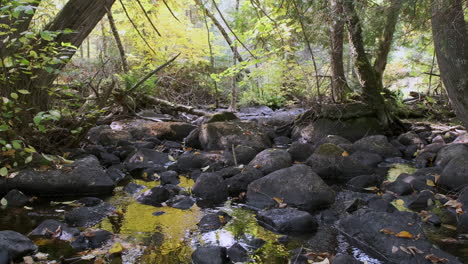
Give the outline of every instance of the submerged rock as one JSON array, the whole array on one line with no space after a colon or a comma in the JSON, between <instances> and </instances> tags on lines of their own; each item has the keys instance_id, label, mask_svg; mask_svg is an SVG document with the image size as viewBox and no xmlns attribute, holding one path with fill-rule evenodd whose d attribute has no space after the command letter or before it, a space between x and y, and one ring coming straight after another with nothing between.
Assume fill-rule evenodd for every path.
<instances>
[{"instance_id":1,"label":"submerged rock","mask_svg":"<svg viewBox=\"0 0 468 264\"><path fill-rule=\"evenodd\" d=\"M247 196L247 204L254 207L261 208L275 207L279 204L274 198L281 200L287 205L298 208L305 211L311 212L328 206L334 202L335 194L333 190L325 184L321 178L309 167L305 165L294 165L291 167L276 171L251 183L248 187Z\"/></svg>"},{"instance_id":2,"label":"submerged rock","mask_svg":"<svg viewBox=\"0 0 468 264\"><path fill-rule=\"evenodd\" d=\"M69 227L67 224L60 222L56 220L49 219L44 221L32 231L29 235L32 236L40 236L57 238L61 240L69 241L80 234L80 231L76 228Z\"/></svg>"},{"instance_id":3,"label":"submerged rock","mask_svg":"<svg viewBox=\"0 0 468 264\"><path fill-rule=\"evenodd\" d=\"M0 194L5 193L11 190L16 189L29 195L42 196L87 196L111 194L115 187L114 181L108 177L107 173L101 166L98 160L93 156L89 156L76 161L72 164L65 166L60 170L51 170L43 172L37 171L31 169L22 171L15 177L11 179L0 179Z\"/></svg>"},{"instance_id":4,"label":"submerged rock","mask_svg":"<svg viewBox=\"0 0 468 264\"><path fill-rule=\"evenodd\" d=\"M25 194L18 190L14 189L10 191L2 198L5 199L7 202L7 207L22 207L28 203L30 199Z\"/></svg>"},{"instance_id":5,"label":"submerged rock","mask_svg":"<svg viewBox=\"0 0 468 264\"><path fill-rule=\"evenodd\" d=\"M227 250L227 254L230 260L235 263L242 262L247 262L249 259L248 253L246 249L241 245L239 243L235 243Z\"/></svg>"},{"instance_id":6,"label":"submerged rock","mask_svg":"<svg viewBox=\"0 0 468 264\"><path fill-rule=\"evenodd\" d=\"M231 218L227 213L220 211L220 212L208 214L203 217L197 225L200 231L203 232L208 232L216 230L221 228L228 223L231 219Z\"/></svg>"},{"instance_id":7,"label":"submerged rock","mask_svg":"<svg viewBox=\"0 0 468 264\"><path fill-rule=\"evenodd\" d=\"M91 206L87 206L73 209L73 210L65 214L65 222L71 226L80 227L90 227L95 225L102 221L105 218L116 211L116 208L106 202L102 202L99 204Z\"/></svg>"},{"instance_id":8,"label":"submerged rock","mask_svg":"<svg viewBox=\"0 0 468 264\"><path fill-rule=\"evenodd\" d=\"M286 234L290 234L301 235L315 232L317 229L317 224L314 217L307 212L291 208L287 208L283 209L275 209L263 210L258 213L257 218L258 222L263 226L268 229L278 233Z\"/></svg>"},{"instance_id":9,"label":"submerged rock","mask_svg":"<svg viewBox=\"0 0 468 264\"><path fill-rule=\"evenodd\" d=\"M171 198L171 192L162 186L157 186L143 193L136 199L139 203L158 207L169 199Z\"/></svg>"},{"instance_id":10,"label":"submerged rock","mask_svg":"<svg viewBox=\"0 0 468 264\"><path fill-rule=\"evenodd\" d=\"M7 253L8 259L13 260L18 260L27 255L35 253L38 249L36 245L29 239L25 236L21 234L14 231L7 230L5 231L0 231L0 249Z\"/></svg>"},{"instance_id":11,"label":"submerged rock","mask_svg":"<svg viewBox=\"0 0 468 264\"><path fill-rule=\"evenodd\" d=\"M193 264L227 264L230 262L228 257L227 256L227 251L225 247L215 246L208 246L206 247L200 247L195 250L192 255L192 260Z\"/></svg>"}]
</instances>

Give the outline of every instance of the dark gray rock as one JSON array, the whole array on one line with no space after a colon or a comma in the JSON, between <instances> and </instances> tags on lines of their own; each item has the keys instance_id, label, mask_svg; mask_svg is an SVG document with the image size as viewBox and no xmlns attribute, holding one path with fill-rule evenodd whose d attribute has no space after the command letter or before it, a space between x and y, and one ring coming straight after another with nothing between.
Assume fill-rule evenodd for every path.
<instances>
[{"instance_id":1,"label":"dark gray rock","mask_svg":"<svg viewBox=\"0 0 468 264\"><path fill-rule=\"evenodd\" d=\"M353 144L353 148L357 151L359 150L367 152L376 153L380 155L385 158L397 157L401 157L402 153L396 148L391 144L389 143L388 138L382 135L371 136L365 137L357 141Z\"/></svg>"},{"instance_id":2,"label":"dark gray rock","mask_svg":"<svg viewBox=\"0 0 468 264\"><path fill-rule=\"evenodd\" d=\"M5 231L0 231L0 248L5 252L9 259L14 260L20 260L24 256L35 253L38 249L36 245L29 239L25 236L21 234L14 231L7 230Z\"/></svg>"},{"instance_id":3,"label":"dark gray rock","mask_svg":"<svg viewBox=\"0 0 468 264\"><path fill-rule=\"evenodd\" d=\"M265 175L278 170L291 166L292 162L290 154L286 150L278 149L266 149L256 155L256 157L248 164L256 168L257 168L265 174Z\"/></svg>"},{"instance_id":4,"label":"dark gray rock","mask_svg":"<svg viewBox=\"0 0 468 264\"><path fill-rule=\"evenodd\" d=\"M14 189L10 191L2 198L5 199L7 202L7 207L22 207L26 205L29 202L30 198L20 191L15 189Z\"/></svg>"},{"instance_id":5,"label":"dark gray rock","mask_svg":"<svg viewBox=\"0 0 468 264\"><path fill-rule=\"evenodd\" d=\"M313 233L317 230L317 223L315 219L312 215L307 212L298 210L293 208L287 208L283 209L275 209L263 210L258 213L257 218L259 224L268 229L278 233L285 234L301 235Z\"/></svg>"},{"instance_id":6,"label":"dark gray rock","mask_svg":"<svg viewBox=\"0 0 468 264\"><path fill-rule=\"evenodd\" d=\"M358 192L367 192L369 191L364 189L375 186L379 186L381 182L378 175L373 174L371 175L363 175L355 177L349 180L346 185L347 185L349 189Z\"/></svg>"},{"instance_id":7,"label":"dark gray rock","mask_svg":"<svg viewBox=\"0 0 468 264\"><path fill-rule=\"evenodd\" d=\"M192 130L184 140L184 143L186 147L189 147L197 149L201 149L202 147L201 143L199 139L200 130L201 129L197 128L193 130Z\"/></svg>"},{"instance_id":8,"label":"dark gray rock","mask_svg":"<svg viewBox=\"0 0 468 264\"><path fill-rule=\"evenodd\" d=\"M164 202L171 198L171 194L169 190L162 186L157 186L145 192L138 196L137 201L138 202L142 204L154 206L159 207Z\"/></svg>"},{"instance_id":9,"label":"dark gray rock","mask_svg":"<svg viewBox=\"0 0 468 264\"><path fill-rule=\"evenodd\" d=\"M204 205L209 207L214 205L219 204L227 200L228 194L228 190L225 182L223 178L219 174L215 173L202 173L198 178L195 184L192 189L193 195L201 200L199 205L204 206Z\"/></svg>"},{"instance_id":10,"label":"dark gray rock","mask_svg":"<svg viewBox=\"0 0 468 264\"><path fill-rule=\"evenodd\" d=\"M296 142L293 142L288 150L290 154L293 161L298 161L302 162L306 160L312 155L314 151L314 147L312 144Z\"/></svg>"},{"instance_id":11,"label":"dark gray rock","mask_svg":"<svg viewBox=\"0 0 468 264\"><path fill-rule=\"evenodd\" d=\"M432 164L436 156L436 154L432 152L423 152L416 156L415 160L415 164L416 168L423 168L430 167Z\"/></svg>"},{"instance_id":12,"label":"dark gray rock","mask_svg":"<svg viewBox=\"0 0 468 264\"><path fill-rule=\"evenodd\" d=\"M230 262L228 257L227 256L227 251L225 247L213 246L208 246L206 247L200 247L196 249L192 255L192 260L193 264L227 264Z\"/></svg>"},{"instance_id":13,"label":"dark gray rock","mask_svg":"<svg viewBox=\"0 0 468 264\"><path fill-rule=\"evenodd\" d=\"M29 235L30 236L52 237L58 239L62 240L69 241L80 234L80 231L76 228L69 227L67 224L60 222L56 220L49 219L44 221L35 228Z\"/></svg>"},{"instance_id":14,"label":"dark gray rock","mask_svg":"<svg viewBox=\"0 0 468 264\"><path fill-rule=\"evenodd\" d=\"M408 195L412 193L413 191L413 189L410 183L408 183L402 180L396 180L396 181L389 183L384 186L385 190L390 191L396 194L401 195Z\"/></svg>"},{"instance_id":15,"label":"dark gray rock","mask_svg":"<svg viewBox=\"0 0 468 264\"><path fill-rule=\"evenodd\" d=\"M166 203L169 206L177 209L186 210L190 209L195 203L195 200L192 198L188 196L182 195L178 195L168 200Z\"/></svg>"},{"instance_id":16,"label":"dark gray rock","mask_svg":"<svg viewBox=\"0 0 468 264\"><path fill-rule=\"evenodd\" d=\"M145 189L146 189L146 187L142 185L134 183L133 184L132 182L128 184L123 188L124 192L125 192L131 195L135 195L139 193Z\"/></svg>"},{"instance_id":17,"label":"dark gray rock","mask_svg":"<svg viewBox=\"0 0 468 264\"><path fill-rule=\"evenodd\" d=\"M452 256L438 249L431 244L421 231L420 226L421 224L418 216L413 213L396 211L391 213L385 212L379 212L363 209L358 211L354 214L339 221L338 226L341 232L356 246L365 250L386 263L403 263L407 264L414 263L427 263L425 256L429 254L433 254L439 257L448 259L450 263L462 263ZM381 229L385 229L397 233L404 231L408 232L414 237L418 236L420 239L414 239L398 237L393 234L385 234ZM414 247L425 253L423 254L409 254L401 250L400 247L408 248L409 247ZM398 249L396 252L394 248Z\"/></svg>"},{"instance_id":18,"label":"dark gray rock","mask_svg":"<svg viewBox=\"0 0 468 264\"><path fill-rule=\"evenodd\" d=\"M231 261L235 263L242 262L246 262L250 259L249 258L247 250L238 243L234 243L227 251L227 254L230 260Z\"/></svg>"},{"instance_id":19,"label":"dark gray rock","mask_svg":"<svg viewBox=\"0 0 468 264\"><path fill-rule=\"evenodd\" d=\"M200 152L195 152L189 151L191 152L186 152L181 155L177 160L177 167L178 171L183 172L189 172L196 169L200 169L209 165L210 162L209 157Z\"/></svg>"},{"instance_id":20,"label":"dark gray rock","mask_svg":"<svg viewBox=\"0 0 468 264\"><path fill-rule=\"evenodd\" d=\"M335 194L333 190L325 184L321 178L309 167L305 165L294 165L294 166L276 171L251 183L248 187L247 196L247 204L259 208L275 207L277 203L273 198L281 198L287 205L295 207L305 211L311 212L328 206L334 202Z\"/></svg>"},{"instance_id":21,"label":"dark gray rock","mask_svg":"<svg viewBox=\"0 0 468 264\"><path fill-rule=\"evenodd\" d=\"M416 211L426 210L429 206L429 205L434 203L433 200L434 194L430 191L424 190L419 193L415 198L410 200L407 204L407 208Z\"/></svg>"},{"instance_id":22,"label":"dark gray rock","mask_svg":"<svg viewBox=\"0 0 468 264\"><path fill-rule=\"evenodd\" d=\"M156 165L163 165L169 162L170 161L167 153L164 153L156 150L148 149L142 149L138 150L129 157L125 162L127 166L127 167L144 166L147 168Z\"/></svg>"},{"instance_id":23,"label":"dark gray rock","mask_svg":"<svg viewBox=\"0 0 468 264\"><path fill-rule=\"evenodd\" d=\"M356 160L359 164L363 164L364 166L375 167L384 160L383 159L379 154L375 153L360 151L356 151L350 155L350 159Z\"/></svg>"},{"instance_id":24,"label":"dark gray rock","mask_svg":"<svg viewBox=\"0 0 468 264\"><path fill-rule=\"evenodd\" d=\"M121 165L116 165L108 168L106 172L109 178L113 180L116 185L126 178L126 174L123 171L123 166Z\"/></svg>"},{"instance_id":25,"label":"dark gray rock","mask_svg":"<svg viewBox=\"0 0 468 264\"><path fill-rule=\"evenodd\" d=\"M222 169L216 172L224 179L227 179L232 177L242 172L243 170L242 168L238 167L230 166L232 167L227 167Z\"/></svg>"},{"instance_id":26,"label":"dark gray rock","mask_svg":"<svg viewBox=\"0 0 468 264\"><path fill-rule=\"evenodd\" d=\"M65 213L65 221L68 225L76 227L90 227L95 225L102 221L105 218L116 211L116 208L105 202L93 206L76 208L69 212Z\"/></svg>"},{"instance_id":27,"label":"dark gray rock","mask_svg":"<svg viewBox=\"0 0 468 264\"><path fill-rule=\"evenodd\" d=\"M458 157L468 157L468 144L451 144L441 148L439 152L438 150L436 161L435 159L435 166L445 167L450 161Z\"/></svg>"},{"instance_id":28,"label":"dark gray rock","mask_svg":"<svg viewBox=\"0 0 468 264\"><path fill-rule=\"evenodd\" d=\"M161 184L164 185L168 184L172 184L176 185L180 183L180 181L178 173L174 171L168 171L161 173L160 178Z\"/></svg>"},{"instance_id":29,"label":"dark gray rock","mask_svg":"<svg viewBox=\"0 0 468 264\"><path fill-rule=\"evenodd\" d=\"M71 243L71 245L74 249L78 251L82 251L90 249L94 249L102 247L103 245L113 237L113 235L111 232L104 230L97 230L93 231L84 233Z\"/></svg>"},{"instance_id":30,"label":"dark gray rock","mask_svg":"<svg viewBox=\"0 0 468 264\"><path fill-rule=\"evenodd\" d=\"M278 136L280 137L275 137L273 141L274 141L274 145L279 146L286 146L290 144L291 143L291 139L289 137L283 136Z\"/></svg>"},{"instance_id":31,"label":"dark gray rock","mask_svg":"<svg viewBox=\"0 0 468 264\"><path fill-rule=\"evenodd\" d=\"M454 158L449 161L442 172L441 176L439 179L438 184L445 187L455 190L460 190L468 185L468 154L465 156L459 156Z\"/></svg>"},{"instance_id":32,"label":"dark gray rock","mask_svg":"<svg viewBox=\"0 0 468 264\"><path fill-rule=\"evenodd\" d=\"M208 214L202 217L200 221L197 225L200 231L203 232L208 232L220 229L221 228L228 223L231 219L231 218L227 213L220 211L220 212Z\"/></svg>"},{"instance_id":33,"label":"dark gray rock","mask_svg":"<svg viewBox=\"0 0 468 264\"><path fill-rule=\"evenodd\" d=\"M458 217L457 231L460 233L467 234L468 232L468 213L464 213Z\"/></svg>"},{"instance_id":34,"label":"dark gray rock","mask_svg":"<svg viewBox=\"0 0 468 264\"><path fill-rule=\"evenodd\" d=\"M406 146L415 145L425 145L427 142L419 137L419 135L412 131L408 131L410 132L407 132L398 136L398 139L400 143Z\"/></svg>"},{"instance_id":35,"label":"dark gray rock","mask_svg":"<svg viewBox=\"0 0 468 264\"><path fill-rule=\"evenodd\" d=\"M243 192L246 192L249 184L254 181L263 177L263 173L259 170L254 168L249 168L249 167L245 169L240 173L230 178L226 179L226 181L225 182L230 196L233 197L239 196L238 195Z\"/></svg>"},{"instance_id":36,"label":"dark gray rock","mask_svg":"<svg viewBox=\"0 0 468 264\"><path fill-rule=\"evenodd\" d=\"M67 165L61 170L50 170L43 172L32 170L21 171L17 176L7 181L0 181L0 194L4 194L11 190L16 189L26 194L45 197L52 196L77 196L100 195L111 194L116 184L110 179L97 160L93 155L88 157L75 161L73 164Z\"/></svg>"},{"instance_id":37,"label":"dark gray rock","mask_svg":"<svg viewBox=\"0 0 468 264\"><path fill-rule=\"evenodd\" d=\"M345 254L338 254L333 260L332 264L359 264L363 262L357 260L353 257L349 255Z\"/></svg>"}]
</instances>

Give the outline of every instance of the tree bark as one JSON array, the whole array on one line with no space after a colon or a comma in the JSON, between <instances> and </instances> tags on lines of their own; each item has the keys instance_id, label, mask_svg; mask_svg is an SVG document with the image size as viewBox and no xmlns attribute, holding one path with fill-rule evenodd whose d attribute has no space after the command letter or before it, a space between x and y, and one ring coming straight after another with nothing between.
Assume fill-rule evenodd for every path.
<instances>
[{"instance_id":1,"label":"tree bark","mask_svg":"<svg viewBox=\"0 0 468 264\"><path fill-rule=\"evenodd\" d=\"M399 17L400 11L404 0L391 0L391 3L387 13L385 26L383 34L380 41L377 55L374 64L374 68L377 73L380 77L381 80L387 64L388 58L391 48L393 42L394 34Z\"/></svg>"},{"instance_id":2,"label":"tree bark","mask_svg":"<svg viewBox=\"0 0 468 264\"><path fill-rule=\"evenodd\" d=\"M467 128L468 126L468 39L467 26L464 15L462 0L434 0L432 14L432 27L435 50L442 80L446 89L453 108L459 118Z\"/></svg>"},{"instance_id":3,"label":"tree bark","mask_svg":"<svg viewBox=\"0 0 468 264\"><path fill-rule=\"evenodd\" d=\"M44 31L50 31L55 32L67 29L73 30L74 33L68 34L60 34L52 41L56 43L70 43L78 48L86 38L100 21L106 12L106 8L110 9L115 0L102 0L98 1L92 0L69 0L52 22L45 26ZM21 76L20 80L14 84L10 85L9 89L17 87L21 87L21 89L28 89L31 93L29 104L33 107L39 108L39 110L47 110L50 97L47 90L53 83L57 76L57 73L51 73L41 69L33 73L37 77L31 80L30 75ZM73 49L62 50L58 57L67 56L70 58L77 52ZM49 44L47 41L43 40L33 48L38 52ZM57 70L61 70L67 63L59 63L50 66ZM0 87L3 91L5 87Z\"/></svg>"},{"instance_id":4,"label":"tree bark","mask_svg":"<svg viewBox=\"0 0 468 264\"><path fill-rule=\"evenodd\" d=\"M240 63L244 61L238 50L234 45L233 41L232 40L227 32L221 24L216 18L204 5L201 0L194 0L197 5L204 11L205 15L209 17L213 23L217 28L229 46L231 50L235 55Z\"/></svg>"},{"instance_id":5,"label":"tree bark","mask_svg":"<svg viewBox=\"0 0 468 264\"><path fill-rule=\"evenodd\" d=\"M353 51L358 78L362 88L362 95L365 102L376 112L377 116L384 127L389 127L392 121L388 108L386 105L385 100L382 94L383 90L382 82L380 77L372 66L367 56L362 35L362 29L360 19L355 10L354 4L354 0L344 0L344 11L350 40Z\"/></svg>"},{"instance_id":6,"label":"tree bark","mask_svg":"<svg viewBox=\"0 0 468 264\"><path fill-rule=\"evenodd\" d=\"M330 0L331 10L333 19L331 27L331 61L332 81L332 85L333 93L336 97L337 101L343 101L346 93L349 89L346 79L345 74L343 61L344 35L344 28L345 22L343 18L343 6L341 0Z\"/></svg>"},{"instance_id":7,"label":"tree bark","mask_svg":"<svg viewBox=\"0 0 468 264\"><path fill-rule=\"evenodd\" d=\"M118 31L115 22L114 18L110 9L106 10L109 22L113 36L116 42L117 48L118 48L122 64L122 68L124 73L128 73L129 69L128 63L126 57L125 50L123 45Z\"/></svg>"}]
</instances>

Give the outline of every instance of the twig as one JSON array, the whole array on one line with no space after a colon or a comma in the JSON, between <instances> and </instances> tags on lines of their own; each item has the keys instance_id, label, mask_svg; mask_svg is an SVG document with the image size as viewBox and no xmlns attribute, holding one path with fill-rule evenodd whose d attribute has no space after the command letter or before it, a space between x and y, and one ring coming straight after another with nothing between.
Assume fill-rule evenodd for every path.
<instances>
[{"instance_id":1,"label":"twig","mask_svg":"<svg viewBox=\"0 0 468 264\"><path fill-rule=\"evenodd\" d=\"M141 3L140 0L136 0L138 4L142 10L145 16L155 31L158 35L159 36L161 37L161 35L159 31L154 24L148 14L144 7Z\"/></svg>"},{"instance_id":2,"label":"twig","mask_svg":"<svg viewBox=\"0 0 468 264\"><path fill-rule=\"evenodd\" d=\"M128 91L127 89L127 93L129 93L135 90L140 86L147 80L152 76L164 68L178 58L181 54L181 52L174 57L148 74L136 84L131 88Z\"/></svg>"},{"instance_id":3,"label":"twig","mask_svg":"<svg viewBox=\"0 0 468 264\"><path fill-rule=\"evenodd\" d=\"M179 23L180 21L175 15L172 10L167 3L166 0L162 0L164 4L174 18L175 18Z\"/></svg>"}]
</instances>

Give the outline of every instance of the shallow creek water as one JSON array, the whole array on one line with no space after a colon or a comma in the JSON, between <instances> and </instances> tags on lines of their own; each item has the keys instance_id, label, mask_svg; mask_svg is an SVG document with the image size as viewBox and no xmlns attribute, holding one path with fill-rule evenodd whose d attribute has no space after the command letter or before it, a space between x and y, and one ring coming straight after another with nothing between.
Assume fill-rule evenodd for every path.
<instances>
[{"instance_id":1,"label":"shallow creek water","mask_svg":"<svg viewBox=\"0 0 468 264\"><path fill-rule=\"evenodd\" d=\"M226 203L223 207L212 209L202 209L194 205L190 210L183 210L166 207L156 207L143 205L135 201L134 197L123 192L122 187L117 187L114 195L104 199L117 208L118 213L107 218L93 228L107 230L115 234L115 238L102 248L84 253L99 256L106 255L112 245L118 242L122 244L125 249L121 257L112 259L105 257L106 263L165 263L170 264L191 263L191 255L197 246L204 245L217 245L229 247L235 243L239 243L251 253L251 263L287 263L290 258L290 250L302 248L307 251L305 244L306 238L295 238L284 244L277 242L280 236L258 225L253 211ZM26 235L45 219L52 219L63 220L64 212L72 209L66 201L65 204L38 200L32 209L19 209L4 211L0 216L0 230L14 230ZM70 247L69 242L39 239L34 241L39 247L40 252L49 254L48 260L73 259L79 255ZM197 224L204 214L221 210L228 213L233 219L225 226L219 230L203 233L199 232ZM381 262L369 257L361 251L350 246L343 237L338 236L339 243L335 253L346 252L370 264L377 264ZM189 190L195 182L182 176L180 186ZM134 183L145 185L148 189L157 186L160 182L147 182L134 179ZM252 243L253 239L262 239L266 243L257 251ZM90 263L82 261L73 263ZM161 216L157 212L164 212Z\"/></svg>"}]
</instances>

